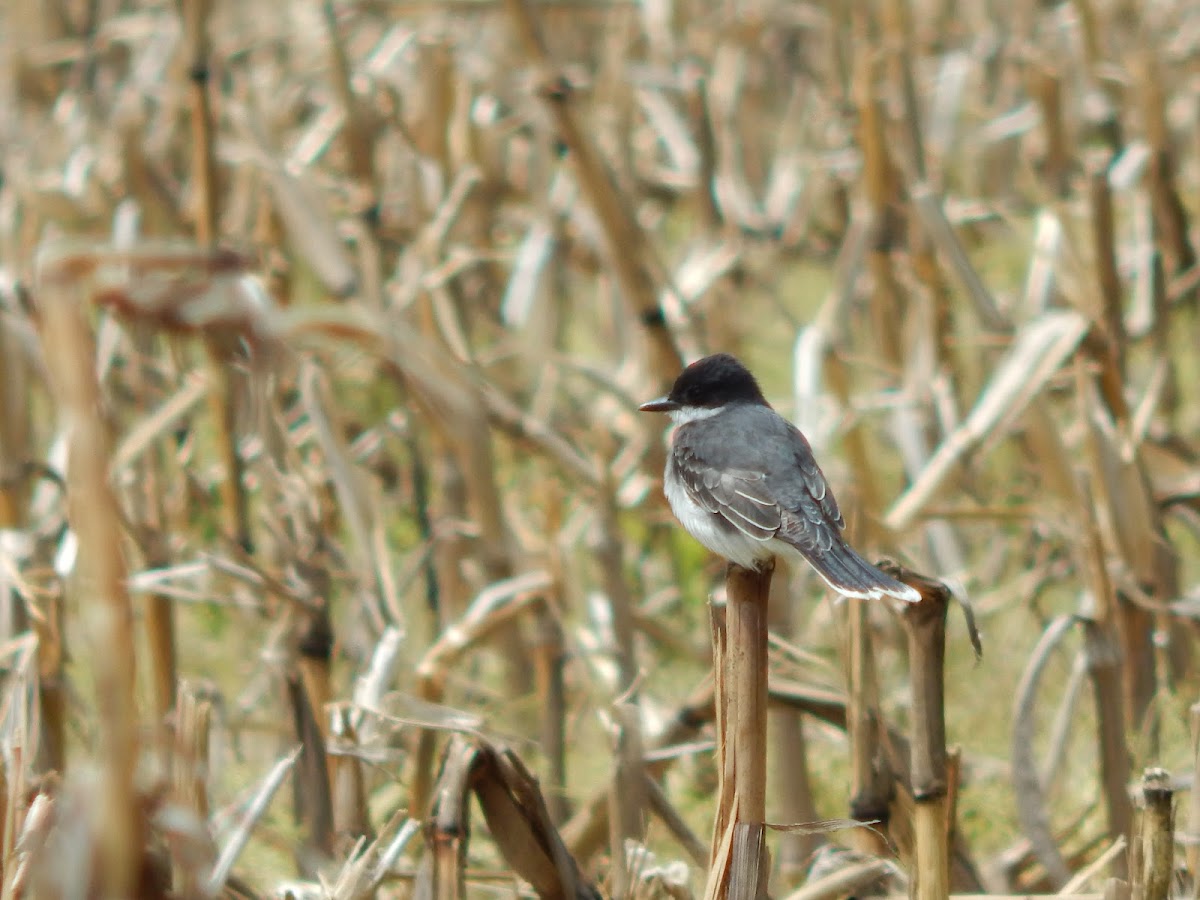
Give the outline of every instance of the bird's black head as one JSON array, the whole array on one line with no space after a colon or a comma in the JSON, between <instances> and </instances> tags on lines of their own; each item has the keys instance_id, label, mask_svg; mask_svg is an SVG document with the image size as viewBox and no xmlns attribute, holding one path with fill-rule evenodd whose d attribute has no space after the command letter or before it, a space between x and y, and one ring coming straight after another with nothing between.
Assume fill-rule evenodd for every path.
<instances>
[{"instance_id":1,"label":"bird's black head","mask_svg":"<svg viewBox=\"0 0 1200 900\"><path fill-rule=\"evenodd\" d=\"M664 398L642 405L641 410L648 411L668 412L682 408L715 408L731 403L754 403L768 405L758 384L751 372L732 355L723 353L701 358L685 368L676 380L669 394Z\"/></svg>"}]
</instances>

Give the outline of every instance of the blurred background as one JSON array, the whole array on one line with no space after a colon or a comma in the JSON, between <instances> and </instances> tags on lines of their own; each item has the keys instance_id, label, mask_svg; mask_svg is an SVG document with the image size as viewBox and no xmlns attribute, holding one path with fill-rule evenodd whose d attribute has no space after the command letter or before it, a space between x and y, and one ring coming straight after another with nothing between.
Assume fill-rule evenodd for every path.
<instances>
[{"instance_id":1,"label":"blurred background","mask_svg":"<svg viewBox=\"0 0 1200 900\"><path fill-rule=\"evenodd\" d=\"M660 491L666 422L635 412L701 354L732 351L753 367L773 405L805 430L843 507L855 545L949 583L983 632L978 662L963 610L951 610L945 667L956 893L1092 892L1138 865L1122 848L1138 818L1143 769L1162 766L1177 797L1176 891L1189 892L1200 849L1200 798L1193 798L1200 517L1196 204L1200 175L1200 7L1186 2L700 2L696 0L179 0L8 0L0 11L0 641L4 896L484 896L525 892L687 897L702 891L716 786L709 627L723 600L723 568L673 522ZM904 634L887 608L835 602L808 571L780 571L774 582L769 817L778 824L859 817L873 829L771 833L772 892L783 897L820 875L859 866L853 885L804 897L903 890L912 851L905 731L910 713Z\"/></svg>"}]
</instances>

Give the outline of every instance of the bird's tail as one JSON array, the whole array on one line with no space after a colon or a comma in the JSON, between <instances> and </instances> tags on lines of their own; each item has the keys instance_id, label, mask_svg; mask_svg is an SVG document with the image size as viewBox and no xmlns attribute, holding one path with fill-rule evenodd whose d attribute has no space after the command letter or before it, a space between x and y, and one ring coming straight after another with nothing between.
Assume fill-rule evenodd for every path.
<instances>
[{"instance_id":1,"label":"bird's tail","mask_svg":"<svg viewBox=\"0 0 1200 900\"><path fill-rule=\"evenodd\" d=\"M800 551L826 583L835 591L844 596L863 599L882 599L886 597L907 602L920 602L921 596L917 590L888 575L869 563L839 537L835 537L833 545L827 550Z\"/></svg>"}]
</instances>

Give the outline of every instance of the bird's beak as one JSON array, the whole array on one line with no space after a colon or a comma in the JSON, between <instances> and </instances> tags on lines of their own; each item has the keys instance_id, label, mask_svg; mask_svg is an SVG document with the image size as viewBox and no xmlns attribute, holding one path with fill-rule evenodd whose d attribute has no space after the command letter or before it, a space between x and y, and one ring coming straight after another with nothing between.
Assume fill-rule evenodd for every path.
<instances>
[{"instance_id":1,"label":"bird's beak","mask_svg":"<svg viewBox=\"0 0 1200 900\"><path fill-rule=\"evenodd\" d=\"M639 406L639 411L648 412L665 413L674 411L679 409L679 404L667 397L662 397L643 404Z\"/></svg>"}]
</instances>

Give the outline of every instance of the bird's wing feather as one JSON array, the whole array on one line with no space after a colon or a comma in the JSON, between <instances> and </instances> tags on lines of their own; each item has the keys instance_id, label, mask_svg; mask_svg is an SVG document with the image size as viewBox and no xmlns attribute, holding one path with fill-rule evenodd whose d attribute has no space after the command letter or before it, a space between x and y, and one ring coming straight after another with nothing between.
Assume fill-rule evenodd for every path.
<instances>
[{"instance_id":1,"label":"bird's wing feather","mask_svg":"<svg viewBox=\"0 0 1200 900\"><path fill-rule=\"evenodd\" d=\"M778 537L785 542L793 545L806 554L828 552L839 540L840 526L830 521L818 502L810 496L800 499L796 505L784 512Z\"/></svg>"},{"instance_id":2,"label":"bird's wing feather","mask_svg":"<svg viewBox=\"0 0 1200 900\"><path fill-rule=\"evenodd\" d=\"M815 502L824 518L830 523L837 526L838 531L845 528L845 521L834 496L828 487L827 481L813 455L807 441L797 429L796 434L801 438L805 452L796 454L796 465L802 476L804 491L808 498Z\"/></svg>"},{"instance_id":3,"label":"bird's wing feather","mask_svg":"<svg viewBox=\"0 0 1200 900\"><path fill-rule=\"evenodd\" d=\"M765 473L736 469L718 470L701 463L694 454L685 451L676 455L675 462L681 482L691 499L709 512L719 515L745 535L755 540L766 541L775 536L781 525L783 511L768 491Z\"/></svg>"},{"instance_id":4,"label":"bird's wing feather","mask_svg":"<svg viewBox=\"0 0 1200 900\"><path fill-rule=\"evenodd\" d=\"M779 538L795 546L806 554L826 552L840 541L840 533L845 525L844 518L806 439L796 428L792 431L797 440L790 470L773 483L775 493L780 499L782 510Z\"/></svg>"}]
</instances>

